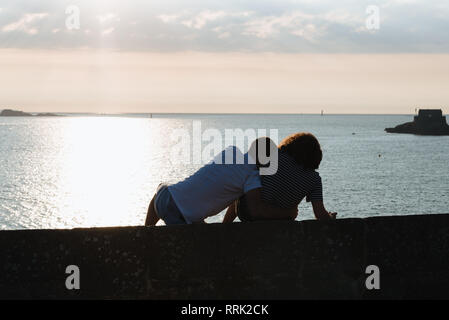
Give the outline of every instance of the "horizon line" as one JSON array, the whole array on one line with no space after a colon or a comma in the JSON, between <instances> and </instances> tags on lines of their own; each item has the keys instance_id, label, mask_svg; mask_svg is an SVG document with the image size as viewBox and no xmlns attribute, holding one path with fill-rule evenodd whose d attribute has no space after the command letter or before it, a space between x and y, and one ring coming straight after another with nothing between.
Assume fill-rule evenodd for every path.
<instances>
[{"instance_id":1,"label":"horizon line","mask_svg":"<svg viewBox=\"0 0 449 320\"><path fill-rule=\"evenodd\" d=\"M132 115L317 115L321 116L330 115L415 115L418 113L344 113L346 112L338 113L328 113L324 112L323 114L319 113L307 112L261 112L263 113L255 112L122 112L112 113L92 112L72 111L68 112L50 111L23 111L26 113L34 114L45 113L67 115L86 115L109 116ZM0 111L7 110L15 110L13 109L0 109ZM427 108L420 110L436 109L434 108ZM443 110L442 108L435 108L438 109ZM442 115L446 115L444 111Z\"/></svg>"}]
</instances>

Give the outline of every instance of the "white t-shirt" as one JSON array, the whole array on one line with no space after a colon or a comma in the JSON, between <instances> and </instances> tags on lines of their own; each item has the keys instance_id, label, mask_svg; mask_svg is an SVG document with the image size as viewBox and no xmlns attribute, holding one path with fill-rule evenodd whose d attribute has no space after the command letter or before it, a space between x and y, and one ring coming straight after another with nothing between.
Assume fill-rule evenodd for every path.
<instances>
[{"instance_id":1,"label":"white t-shirt","mask_svg":"<svg viewBox=\"0 0 449 320\"><path fill-rule=\"evenodd\" d=\"M226 208L234 201L244 194L256 188L261 188L262 186L258 168L252 159L247 153L243 155L237 147L233 146L224 150L211 161L185 180L169 186L168 189L179 209L188 223L192 223L201 221L210 216L217 214Z\"/></svg>"}]
</instances>

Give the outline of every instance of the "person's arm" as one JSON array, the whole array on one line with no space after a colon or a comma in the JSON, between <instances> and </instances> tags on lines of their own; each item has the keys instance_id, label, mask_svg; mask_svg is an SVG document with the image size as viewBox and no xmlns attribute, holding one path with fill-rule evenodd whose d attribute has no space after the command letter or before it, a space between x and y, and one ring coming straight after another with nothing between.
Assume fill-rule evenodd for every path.
<instances>
[{"instance_id":1,"label":"person's arm","mask_svg":"<svg viewBox=\"0 0 449 320\"><path fill-rule=\"evenodd\" d=\"M326 210L322 201L312 201L312 205L315 216L317 220L327 220L336 219L337 212L329 212Z\"/></svg>"},{"instance_id":2,"label":"person's arm","mask_svg":"<svg viewBox=\"0 0 449 320\"><path fill-rule=\"evenodd\" d=\"M297 217L298 211L297 207L288 209L283 208L272 205L262 200L261 195L261 188L257 188L252 190L245 194L249 213L251 217L255 220L293 220Z\"/></svg>"},{"instance_id":3,"label":"person's arm","mask_svg":"<svg viewBox=\"0 0 449 320\"><path fill-rule=\"evenodd\" d=\"M223 219L223 223L231 223L234 221L237 216L235 206L235 202L229 206Z\"/></svg>"}]
</instances>

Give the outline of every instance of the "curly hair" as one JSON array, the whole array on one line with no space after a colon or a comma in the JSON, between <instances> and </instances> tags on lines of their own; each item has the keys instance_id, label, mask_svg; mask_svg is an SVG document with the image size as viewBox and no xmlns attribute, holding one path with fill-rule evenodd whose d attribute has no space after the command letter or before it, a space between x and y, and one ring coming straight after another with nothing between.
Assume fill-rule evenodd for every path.
<instances>
[{"instance_id":1,"label":"curly hair","mask_svg":"<svg viewBox=\"0 0 449 320\"><path fill-rule=\"evenodd\" d=\"M281 141L278 147L281 152L286 152L292 157L296 160L296 162L302 165L306 168L312 169L314 170L318 168L322 159L322 151L319 143L317 139L313 134L305 132L301 132L290 135Z\"/></svg>"}]
</instances>

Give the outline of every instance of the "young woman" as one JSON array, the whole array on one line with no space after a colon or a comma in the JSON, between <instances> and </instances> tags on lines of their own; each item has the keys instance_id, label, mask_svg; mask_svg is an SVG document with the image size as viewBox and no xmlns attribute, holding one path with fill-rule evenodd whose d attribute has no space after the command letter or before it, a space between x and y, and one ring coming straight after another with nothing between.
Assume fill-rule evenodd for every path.
<instances>
[{"instance_id":1,"label":"young woman","mask_svg":"<svg viewBox=\"0 0 449 320\"><path fill-rule=\"evenodd\" d=\"M315 136L310 133L301 132L293 134L284 139L278 146L277 171L270 175L261 175L262 187L254 189L247 193L235 203L229 207L223 221L224 223L231 222L236 218L237 214L242 221L261 220L273 220L289 218L295 218L294 212L296 212L299 204L305 197L307 202L311 202L313 207L314 213L316 218L321 220L332 219L336 218L337 213L333 212L329 212L324 208L321 176L317 171L322 159L322 151L319 143ZM283 209L281 212L286 214L280 216L264 210L261 205L265 206L268 204Z\"/></svg>"}]
</instances>

